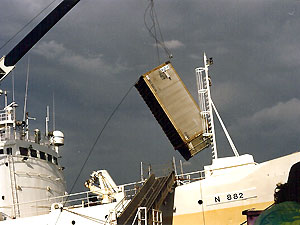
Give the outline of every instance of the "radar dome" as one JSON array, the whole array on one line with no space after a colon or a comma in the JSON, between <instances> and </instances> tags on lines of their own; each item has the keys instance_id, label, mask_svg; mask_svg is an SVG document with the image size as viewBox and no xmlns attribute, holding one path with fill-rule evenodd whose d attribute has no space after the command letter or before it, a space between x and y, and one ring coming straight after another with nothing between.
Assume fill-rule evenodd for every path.
<instances>
[{"instance_id":1,"label":"radar dome","mask_svg":"<svg viewBox=\"0 0 300 225\"><path fill-rule=\"evenodd\" d=\"M55 146L63 146L64 144L64 136L63 132L59 131L53 131L52 145L53 144Z\"/></svg>"}]
</instances>

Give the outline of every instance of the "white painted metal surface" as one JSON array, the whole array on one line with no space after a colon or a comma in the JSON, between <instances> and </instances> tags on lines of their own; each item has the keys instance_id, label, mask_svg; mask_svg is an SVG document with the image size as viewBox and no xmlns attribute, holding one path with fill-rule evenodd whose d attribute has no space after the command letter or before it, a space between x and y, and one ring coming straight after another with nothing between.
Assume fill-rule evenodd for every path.
<instances>
[{"instance_id":1,"label":"white painted metal surface","mask_svg":"<svg viewBox=\"0 0 300 225\"><path fill-rule=\"evenodd\" d=\"M212 109L212 102L210 90L210 80L208 66L209 68L210 64L207 58L205 52L204 54L204 67L200 67L195 69L198 89L198 95L199 105L201 112L200 111L201 116L205 119L205 124L204 124L206 133L204 135L209 137L212 139L211 144L213 156L214 159L218 158L217 146L216 141L215 134L214 121ZM204 75L202 74L204 71Z\"/></svg>"},{"instance_id":2,"label":"white painted metal surface","mask_svg":"<svg viewBox=\"0 0 300 225\"><path fill-rule=\"evenodd\" d=\"M0 76L1 74L0 78L1 77L0 81L6 77L15 67L16 66L8 66L8 67L4 65L5 57L4 55L0 60Z\"/></svg>"},{"instance_id":3,"label":"white painted metal surface","mask_svg":"<svg viewBox=\"0 0 300 225\"><path fill-rule=\"evenodd\" d=\"M66 186L61 167L58 161L59 156L55 150L54 146L51 146L48 137L43 137L41 142L39 130L35 130L35 135L29 135L28 122L17 121L15 113L16 103L12 102L9 106L5 102L5 108L0 111L0 201L0 212L2 214L2 219L9 218L18 218L45 214L50 207L55 201L49 199L55 197L64 195L66 190Z\"/></svg>"}]
</instances>

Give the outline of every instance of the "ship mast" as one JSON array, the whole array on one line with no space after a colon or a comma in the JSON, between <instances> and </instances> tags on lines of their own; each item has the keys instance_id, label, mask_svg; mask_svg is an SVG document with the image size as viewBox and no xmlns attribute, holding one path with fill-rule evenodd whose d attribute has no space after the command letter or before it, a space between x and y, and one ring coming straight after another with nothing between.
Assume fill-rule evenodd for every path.
<instances>
[{"instance_id":1,"label":"ship mast","mask_svg":"<svg viewBox=\"0 0 300 225\"><path fill-rule=\"evenodd\" d=\"M215 133L212 108L212 102L210 90L210 80L208 68L212 63L212 59L207 60L206 54L204 52L204 58L203 56L204 63L204 67L200 67L195 69L196 75L197 84L198 92L198 98L200 110L200 115L205 119L204 122L205 131L203 135L204 136L209 137L211 140L212 155L214 159L218 158L216 141L215 137Z\"/></svg>"},{"instance_id":2,"label":"ship mast","mask_svg":"<svg viewBox=\"0 0 300 225\"><path fill-rule=\"evenodd\" d=\"M219 121L228 141L235 156L240 156L220 116L212 100L211 95L210 89L211 83L211 79L209 75L209 69L208 71L209 66L213 64L213 59L211 58L207 59L205 52L204 55L204 67L195 68L197 84L198 92L198 98L200 111L200 115L204 118L204 122L203 126L205 127L205 131L203 136L209 137L211 141L212 155L213 159L218 159L218 154L216 140L214 121L213 113L214 111Z\"/></svg>"}]
</instances>

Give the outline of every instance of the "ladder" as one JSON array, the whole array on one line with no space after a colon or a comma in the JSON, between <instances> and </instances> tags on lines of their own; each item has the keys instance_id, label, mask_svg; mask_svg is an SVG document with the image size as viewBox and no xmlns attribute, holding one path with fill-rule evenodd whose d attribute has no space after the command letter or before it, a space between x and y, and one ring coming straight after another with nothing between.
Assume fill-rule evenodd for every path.
<instances>
[{"instance_id":1,"label":"ladder","mask_svg":"<svg viewBox=\"0 0 300 225\"><path fill-rule=\"evenodd\" d=\"M204 55L204 67L195 68L197 84L198 92L198 98L200 111L200 115L204 118L204 122L203 127L205 127L205 131L203 136L209 137L212 150L212 155L213 159L218 159L215 131L214 124L213 111L214 111L218 119L228 141L230 145L235 156L240 156L226 128L213 102L211 97L210 88L211 82L208 70L208 67L213 64L212 58L207 59L205 52Z\"/></svg>"},{"instance_id":2,"label":"ladder","mask_svg":"<svg viewBox=\"0 0 300 225\"><path fill-rule=\"evenodd\" d=\"M137 221L137 225L162 225L162 212L158 210L152 209L152 216L151 221L149 221L147 213L148 212L147 207L139 207L137 211L136 215L131 225L135 225Z\"/></svg>"},{"instance_id":3,"label":"ladder","mask_svg":"<svg viewBox=\"0 0 300 225\"><path fill-rule=\"evenodd\" d=\"M212 63L212 59L208 60L205 54L204 55L204 67L200 67L195 69L197 83L198 93L198 98L200 110L200 114L203 119L204 117L204 122L203 127L205 127L205 133L202 135L210 138L210 140L212 151L213 158L216 159L218 158L217 153L217 148L216 144L215 133L212 108L212 103L210 89L210 79L209 75L208 68Z\"/></svg>"},{"instance_id":4,"label":"ladder","mask_svg":"<svg viewBox=\"0 0 300 225\"><path fill-rule=\"evenodd\" d=\"M15 169L13 157L12 155L9 155L7 156L9 169L10 174L11 188L12 193L13 211L13 217L18 218L16 217L20 217L19 201L18 200L17 187L16 182Z\"/></svg>"}]
</instances>

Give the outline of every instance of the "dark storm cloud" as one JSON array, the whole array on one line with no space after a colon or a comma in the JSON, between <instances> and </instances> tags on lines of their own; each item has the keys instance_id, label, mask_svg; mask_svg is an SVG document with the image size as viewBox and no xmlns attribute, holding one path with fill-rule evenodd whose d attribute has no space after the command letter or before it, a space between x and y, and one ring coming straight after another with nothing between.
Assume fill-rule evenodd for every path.
<instances>
[{"instance_id":1,"label":"dark storm cloud","mask_svg":"<svg viewBox=\"0 0 300 225\"><path fill-rule=\"evenodd\" d=\"M155 2L157 15L166 45L174 56L172 63L192 93L196 98L194 68L202 65L202 55L204 50L209 57L214 57L215 64L211 68L213 98L240 152L253 154L258 162L287 154L298 150L300 144L297 136L300 131L296 126L299 122L299 87L300 48L298 43L300 32L300 1L283 1L211 0L195 1L164 0ZM138 77L158 64L155 42L149 35L144 25L144 13L149 2L145 0L106 0L100 1L86 0L81 2L46 35L30 53L31 68L29 94L29 111L41 121L33 123L32 128L44 126L45 105L51 105L53 91L56 99L56 128L65 132L66 142L62 152L67 180L70 186L107 118ZM136 90L132 89L102 135L83 173L81 181L86 179L92 170L108 169L118 183L131 181L138 178L139 161L145 161L152 164L169 162L174 154L178 160L182 158L172 147ZM0 12L1 29L0 45L6 41L43 8L51 2L50 0L2 0ZM17 64L15 71L16 81L16 96L21 106L23 101L27 57ZM211 150L206 150L185 164L186 169L202 169L202 165L210 163ZM231 155L229 148L217 125L219 155ZM9 78L2 83L2 88L9 89L12 83ZM169 59L160 51L161 61ZM7 46L0 54L6 54L9 49ZM78 184L77 189L83 189L82 184ZM25 30L19 37L26 34ZM16 40L8 46L13 46ZM52 7L58 4L58 0Z\"/></svg>"}]
</instances>

